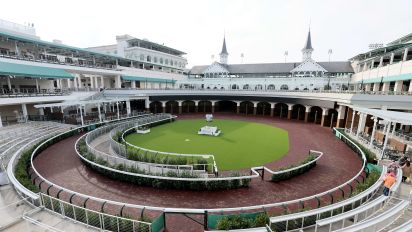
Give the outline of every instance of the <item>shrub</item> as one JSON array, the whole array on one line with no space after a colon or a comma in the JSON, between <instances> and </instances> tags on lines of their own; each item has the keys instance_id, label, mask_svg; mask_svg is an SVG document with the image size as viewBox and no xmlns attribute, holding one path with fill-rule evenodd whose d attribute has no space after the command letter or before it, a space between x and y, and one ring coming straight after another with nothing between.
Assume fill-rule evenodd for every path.
<instances>
[{"instance_id":1,"label":"shrub","mask_svg":"<svg viewBox=\"0 0 412 232\"><path fill-rule=\"evenodd\" d=\"M274 174L272 174L272 176L271 181L276 182L289 179L304 173L308 171L312 168L316 166L316 162L314 162L309 165L304 166L298 169L293 170L285 172ZM305 157L305 159L296 165L292 165L285 167L280 168L278 171L282 171L294 168L308 163L316 159L318 157L317 156L313 154L309 154L309 155Z\"/></svg>"}]
</instances>

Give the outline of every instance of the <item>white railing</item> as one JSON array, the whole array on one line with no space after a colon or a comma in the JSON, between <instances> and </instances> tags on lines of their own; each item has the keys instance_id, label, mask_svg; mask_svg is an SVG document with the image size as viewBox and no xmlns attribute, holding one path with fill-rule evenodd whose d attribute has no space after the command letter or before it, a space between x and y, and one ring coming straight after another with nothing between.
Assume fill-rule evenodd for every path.
<instances>
[{"instance_id":1,"label":"white railing","mask_svg":"<svg viewBox=\"0 0 412 232\"><path fill-rule=\"evenodd\" d=\"M40 193L40 197L42 205L44 209L50 212L55 213L61 216L72 220L76 223L78 223L100 229L102 231L115 231L119 232L126 231L147 232L151 232L151 223L112 215L105 213L92 210L82 207L71 204L59 199Z\"/></svg>"},{"instance_id":2,"label":"white railing","mask_svg":"<svg viewBox=\"0 0 412 232\"><path fill-rule=\"evenodd\" d=\"M201 170L195 170L192 165L174 165L153 163L147 162L135 161L124 158L120 156L111 155L96 149L91 145L92 141L104 134L110 132L110 137L111 147L118 151L123 149L126 150L123 144L118 143L113 140L113 135L111 134L116 134L116 132L113 133L114 129L120 128L120 132L122 128L127 128L133 125L146 125L159 122L166 120L170 120L176 118L170 115L165 118L155 116L151 116L140 118L131 122L130 121L102 127L94 130L88 133L85 138L86 146L89 152L96 156L96 158L100 158L104 160L112 166L116 166L120 164L124 165L126 167L133 167L137 170L143 170L147 173L157 175L161 175L165 174L169 172L175 172L179 174L181 172L189 172L196 175L205 174L205 169ZM154 120L154 121L143 120L146 122L143 124L138 124L142 119L146 119L148 118ZM126 152L121 155L127 156Z\"/></svg>"}]
</instances>

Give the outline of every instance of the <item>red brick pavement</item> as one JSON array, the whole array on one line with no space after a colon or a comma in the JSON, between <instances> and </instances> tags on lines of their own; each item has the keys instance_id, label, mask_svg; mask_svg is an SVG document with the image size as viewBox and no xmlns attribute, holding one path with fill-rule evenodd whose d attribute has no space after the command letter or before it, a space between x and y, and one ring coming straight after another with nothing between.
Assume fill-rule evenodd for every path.
<instances>
[{"instance_id":1,"label":"red brick pavement","mask_svg":"<svg viewBox=\"0 0 412 232\"><path fill-rule=\"evenodd\" d=\"M279 160L266 164L267 167L274 168L297 163L305 157L310 149L324 152L324 156L318 161L318 165L307 173L283 182L275 183L254 179L249 188L243 189L199 192L191 191L157 189L148 187L143 187L124 182L116 181L101 175L86 167L77 156L74 149L74 144L79 136L75 136L64 140L50 147L44 151L35 159L34 164L39 173L52 182L59 185L77 192L111 200L135 204L165 207L205 208L238 207L277 202L300 198L325 191L341 184L352 178L361 169L361 163L356 154L342 142L333 136L330 128L326 128L313 124L266 117L250 117L222 114L217 114L214 118L227 118L239 120L249 120L267 124L287 130L289 134L289 140L290 146L288 154ZM187 227L183 230L178 229L182 224L173 222L169 231L189 231ZM181 115L179 119L198 117L204 117L199 115ZM198 231L199 226L194 226L192 231ZM169 216L173 218L183 218L183 216Z\"/></svg>"}]
</instances>

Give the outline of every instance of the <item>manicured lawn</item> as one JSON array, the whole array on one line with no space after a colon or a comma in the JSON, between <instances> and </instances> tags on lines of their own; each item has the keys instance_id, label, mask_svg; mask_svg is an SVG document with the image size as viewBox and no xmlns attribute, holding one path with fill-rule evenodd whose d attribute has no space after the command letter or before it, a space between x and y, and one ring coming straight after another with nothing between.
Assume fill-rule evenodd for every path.
<instances>
[{"instance_id":1,"label":"manicured lawn","mask_svg":"<svg viewBox=\"0 0 412 232\"><path fill-rule=\"evenodd\" d=\"M233 170L261 165L279 159L289 151L288 131L263 124L233 120L220 120L215 118L213 122L208 123L203 119L196 120L180 120L151 128L151 132L145 135L133 134L129 135L126 140L131 143L141 147L159 151L195 154L214 154L219 170ZM218 137L203 135L198 135L197 132L201 127L209 124L212 126L216 126L223 131Z\"/></svg>"}]
</instances>

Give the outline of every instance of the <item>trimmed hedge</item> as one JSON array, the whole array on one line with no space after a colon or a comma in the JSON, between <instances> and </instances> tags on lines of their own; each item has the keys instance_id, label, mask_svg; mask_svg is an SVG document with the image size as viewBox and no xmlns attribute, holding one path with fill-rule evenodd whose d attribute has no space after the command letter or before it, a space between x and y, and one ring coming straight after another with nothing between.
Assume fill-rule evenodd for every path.
<instances>
[{"instance_id":1,"label":"trimmed hedge","mask_svg":"<svg viewBox=\"0 0 412 232\"><path fill-rule=\"evenodd\" d=\"M31 155L36 147L42 143L44 141L42 141L33 146L29 149L23 152L23 153L18 161L14 171L14 174L17 180L27 189L37 194L40 190L32 181L30 176L29 171L31 164Z\"/></svg>"},{"instance_id":2,"label":"trimmed hedge","mask_svg":"<svg viewBox=\"0 0 412 232\"><path fill-rule=\"evenodd\" d=\"M344 130L345 129L336 129L340 132L348 138L349 138L349 140L356 144L364 153L366 157L368 163L371 163L376 164L377 162L375 156L375 154L367 148L355 140L352 139ZM342 138L340 139L343 141L356 152L358 153L357 148L355 147L350 143L346 141L348 139Z\"/></svg>"},{"instance_id":3,"label":"trimmed hedge","mask_svg":"<svg viewBox=\"0 0 412 232\"><path fill-rule=\"evenodd\" d=\"M264 212L259 214L254 218L243 217L240 215L232 215L224 217L218 220L217 224L216 229L221 230L222 230L245 229L259 227L265 227L267 223L268 225L269 223L269 219L268 214Z\"/></svg>"},{"instance_id":4,"label":"trimmed hedge","mask_svg":"<svg viewBox=\"0 0 412 232\"><path fill-rule=\"evenodd\" d=\"M297 169L287 172L276 174L272 174L272 176L271 181L276 182L286 180L291 178L302 174L306 172L316 166L316 162L314 162L309 165L307 165L298 169ZM290 169L297 167L310 162L316 159L318 157L312 154L309 154L304 160L297 164L284 167L278 170L279 171Z\"/></svg>"},{"instance_id":5,"label":"trimmed hedge","mask_svg":"<svg viewBox=\"0 0 412 232\"><path fill-rule=\"evenodd\" d=\"M116 172L97 166L83 160L86 165L96 171L112 179L132 183L141 186L146 186L164 189L176 189L200 191L209 190L225 190L249 187L251 179L218 180L214 180L211 178L207 181L169 180L161 179L157 179L155 174L150 174L154 178L148 177L138 176ZM83 138L79 143L77 148L79 152L85 159L103 166L126 172L141 174L149 174L135 167L129 167L119 164L115 166L110 164L105 160L101 158L97 158L92 154L88 152ZM168 172L163 175L156 175L159 176L175 177L186 178L198 178L198 176L193 175L189 172L184 171L178 174L175 172ZM231 177L241 176L241 173L232 173Z\"/></svg>"}]
</instances>

